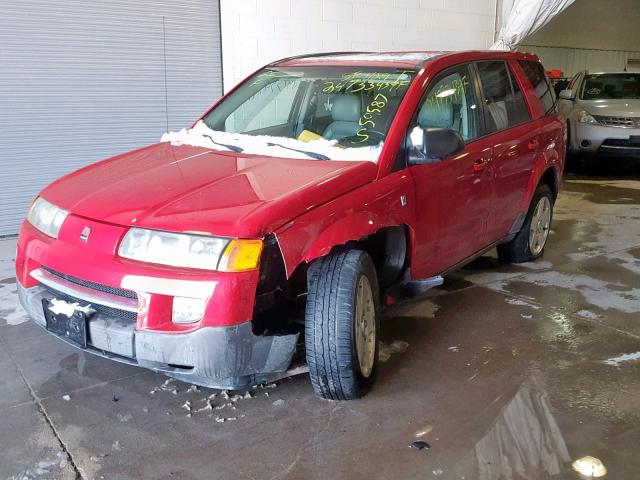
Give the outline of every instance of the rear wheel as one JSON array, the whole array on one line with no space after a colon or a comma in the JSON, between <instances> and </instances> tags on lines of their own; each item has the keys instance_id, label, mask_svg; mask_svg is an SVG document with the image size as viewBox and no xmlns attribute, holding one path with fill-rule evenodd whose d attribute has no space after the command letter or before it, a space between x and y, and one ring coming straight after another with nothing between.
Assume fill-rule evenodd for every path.
<instances>
[{"instance_id":1,"label":"rear wheel","mask_svg":"<svg viewBox=\"0 0 640 480\"><path fill-rule=\"evenodd\" d=\"M499 258L504 261L515 263L521 263L534 260L542 256L548 237L552 220L553 198L551 191L547 185L542 184L538 186L535 192L524 223L521 229L515 237L510 241L506 243L498 245L497 249Z\"/></svg>"},{"instance_id":2,"label":"rear wheel","mask_svg":"<svg viewBox=\"0 0 640 480\"><path fill-rule=\"evenodd\" d=\"M305 323L306 354L311 380L315 393L321 397L334 400L347 400L359 398L367 392L375 378L378 353L379 315L379 304L378 283L374 264L366 252L355 249L329 255L318 260L310 267L308 274L308 292Z\"/></svg>"}]
</instances>

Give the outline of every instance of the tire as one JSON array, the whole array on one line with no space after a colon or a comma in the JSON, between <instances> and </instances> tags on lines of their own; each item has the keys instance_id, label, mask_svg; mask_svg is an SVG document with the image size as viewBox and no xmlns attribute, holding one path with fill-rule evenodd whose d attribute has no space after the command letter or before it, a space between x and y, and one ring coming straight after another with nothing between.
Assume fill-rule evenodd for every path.
<instances>
[{"instance_id":1,"label":"tire","mask_svg":"<svg viewBox=\"0 0 640 480\"><path fill-rule=\"evenodd\" d=\"M535 260L543 255L551 224L552 218L554 200L551 190L547 185L541 184L537 188L534 194L524 223L517 235L510 241L506 243L498 245L497 250L499 259L506 262L515 263L521 263ZM538 207L544 209L546 204L547 213L537 211ZM540 235L532 234L532 229L535 229ZM539 212L543 217L538 217ZM533 240L533 245L529 240Z\"/></svg>"},{"instance_id":2,"label":"tire","mask_svg":"<svg viewBox=\"0 0 640 480\"><path fill-rule=\"evenodd\" d=\"M376 376L380 324L378 282L375 267L369 255L364 251L354 249L328 255L311 264L308 273L308 291L305 321L305 333L306 355L312 384L316 395L329 400L348 400L360 398L369 390ZM366 331L356 324L357 316L366 326ZM358 295L363 302L357 306Z\"/></svg>"}]
</instances>

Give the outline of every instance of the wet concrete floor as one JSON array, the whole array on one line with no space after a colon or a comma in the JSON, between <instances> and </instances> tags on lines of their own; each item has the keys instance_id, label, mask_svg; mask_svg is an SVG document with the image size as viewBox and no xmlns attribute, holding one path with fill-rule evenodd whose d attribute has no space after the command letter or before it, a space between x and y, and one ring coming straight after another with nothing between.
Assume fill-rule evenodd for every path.
<instances>
[{"instance_id":1,"label":"wet concrete floor","mask_svg":"<svg viewBox=\"0 0 640 480\"><path fill-rule=\"evenodd\" d=\"M13 241L0 242L0 478L263 479L561 479L580 478L571 468L572 461L588 455L598 458L607 469L606 479L640 479L640 179L569 177L556 205L553 229L543 260L518 266L499 264L492 253L479 259L422 298L387 310L383 326L385 362L381 364L376 387L364 399L343 404L316 399L306 375L293 377L239 397L170 381L156 374L82 353L43 332L17 309L12 269ZM431 448L407 448L413 441L425 441Z\"/></svg>"}]
</instances>

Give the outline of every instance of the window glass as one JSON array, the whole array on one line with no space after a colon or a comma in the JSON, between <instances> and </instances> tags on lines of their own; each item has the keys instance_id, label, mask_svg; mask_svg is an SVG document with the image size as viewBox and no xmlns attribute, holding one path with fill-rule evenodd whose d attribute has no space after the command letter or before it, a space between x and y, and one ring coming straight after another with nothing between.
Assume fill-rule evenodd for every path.
<instances>
[{"instance_id":1,"label":"window glass","mask_svg":"<svg viewBox=\"0 0 640 480\"><path fill-rule=\"evenodd\" d=\"M554 92L545 74L543 66L539 62L527 61L519 61L519 63L527 77L533 86L539 99L546 114L556 111L556 105Z\"/></svg>"},{"instance_id":2,"label":"window glass","mask_svg":"<svg viewBox=\"0 0 640 480\"><path fill-rule=\"evenodd\" d=\"M580 98L586 100L617 99L636 99L640 98L640 74L636 73L608 73L604 74L587 74L585 78Z\"/></svg>"},{"instance_id":3,"label":"window glass","mask_svg":"<svg viewBox=\"0 0 640 480\"><path fill-rule=\"evenodd\" d=\"M310 65L291 67L271 67L261 70L226 97L198 123L198 128L191 129L193 140L213 147L229 147L235 151L293 158L305 158L340 160L377 160L397 110L415 75L415 69L363 66L322 66Z\"/></svg>"},{"instance_id":4,"label":"window glass","mask_svg":"<svg viewBox=\"0 0 640 480\"><path fill-rule=\"evenodd\" d=\"M568 89L572 89L576 88L577 85L581 76L581 73L579 73L573 76L567 87Z\"/></svg>"},{"instance_id":5,"label":"window glass","mask_svg":"<svg viewBox=\"0 0 640 480\"><path fill-rule=\"evenodd\" d=\"M528 108L521 89L504 61L477 62L478 71L485 99L486 121L487 133L506 129L524 122L530 119Z\"/></svg>"},{"instance_id":6,"label":"window glass","mask_svg":"<svg viewBox=\"0 0 640 480\"><path fill-rule=\"evenodd\" d=\"M468 66L464 65L456 68L445 73L430 86L418 111L416 122L420 128L445 128L457 131L466 142L478 136L477 103L470 80Z\"/></svg>"},{"instance_id":7,"label":"window glass","mask_svg":"<svg viewBox=\"0 0 640 480\"><path fill-rule=\"evenodd\" d=\"M289 79L283 79L272 83L257 92L249 100L245 102L225 120L225 131L235 133L244 133L259 130L287 123L300 83Z\"/></svg>"}]
</instances>

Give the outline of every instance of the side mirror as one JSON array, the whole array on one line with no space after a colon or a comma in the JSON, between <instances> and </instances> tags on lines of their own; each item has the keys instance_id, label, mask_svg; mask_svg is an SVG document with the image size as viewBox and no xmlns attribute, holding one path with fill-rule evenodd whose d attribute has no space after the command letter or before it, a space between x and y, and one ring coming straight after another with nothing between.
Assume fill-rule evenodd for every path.
<instances>
[{"instance_id":1,"label":"side mirror","mask_svg":"<svg viewBox=\"0 0 640 480\"><path fill-rule=\"evenodd\" d=\"M407 159L409 165L414 165L434 163L456 153L463 151L465 146L464 141L458 132L450 129L440 128L430 128L422 129L416 126L410 133L407 140L408 148L408 154Z\"/></svg>"},{"instance_id":2,"label":"side mirror","mask_svg":"<svg viewBox=\"0 0 640 480\"><path fill-rule=\"evenodd\" d=\"M560 99L569 100L574 100L574 94L572 90L570 89L565 89L560 91L559 96Z\"/></svg>"}]
</instances>

